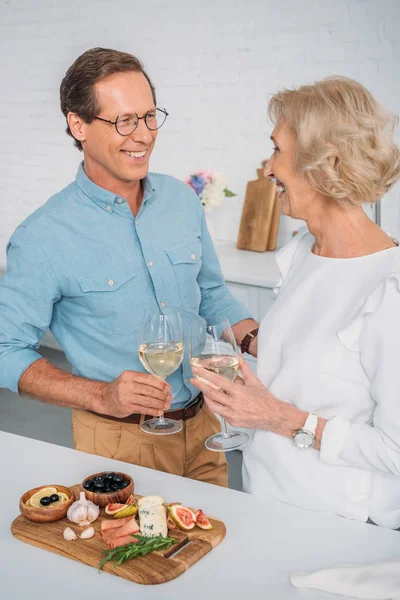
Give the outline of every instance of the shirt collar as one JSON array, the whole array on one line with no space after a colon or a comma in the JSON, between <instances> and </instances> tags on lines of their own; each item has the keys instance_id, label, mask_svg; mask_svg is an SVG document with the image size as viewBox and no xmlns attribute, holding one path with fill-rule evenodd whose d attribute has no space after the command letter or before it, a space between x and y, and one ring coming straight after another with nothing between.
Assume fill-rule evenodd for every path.
<instances>
[{"instance_id":1,"label":"shirt collar","mask_svg":"<svg viewBox=\"0 0 400 600\"><path fill-rule=\"evenodd\" d=\"M101 187L88 178L84 171L83 160L79 166L76 178L76 183L86 196L87 196L101 208L109 213L113 212L115 202L120 197L112 192ZM154 178L149 174L142 180L143 184L143 204L155 193Z\"/></svg>"}]
</instances>

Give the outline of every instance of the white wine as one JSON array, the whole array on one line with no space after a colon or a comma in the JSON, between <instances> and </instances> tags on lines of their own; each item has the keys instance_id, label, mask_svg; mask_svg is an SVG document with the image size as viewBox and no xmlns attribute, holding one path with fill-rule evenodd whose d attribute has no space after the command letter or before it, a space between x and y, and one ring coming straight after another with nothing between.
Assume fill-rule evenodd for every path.
<instances>
[{"instance_id":1,"label":"white wine","mask_svg":"<svg viewBox=\"0 0 400 600\"><path fill-rule=\"evenodd\" d=\"M239 360L238 356L232 355L225 355L206 354L192 358L190 362L193 367L201 367L211 371L220 375L232 382L235 380L239 369Z\"/></svg>"},{"instance_id":2,"label":"white wine","mask_svg":"<svg viewBox=\"0 0 400 600\"><path fill-rule=\"evenodd\" d=\"M171 341L145 343L139 346L139 357L142 364L148 372L161 378L165 378L175 372L180 365L183 359L183 343Z\"/></svg>"}]
</instances>

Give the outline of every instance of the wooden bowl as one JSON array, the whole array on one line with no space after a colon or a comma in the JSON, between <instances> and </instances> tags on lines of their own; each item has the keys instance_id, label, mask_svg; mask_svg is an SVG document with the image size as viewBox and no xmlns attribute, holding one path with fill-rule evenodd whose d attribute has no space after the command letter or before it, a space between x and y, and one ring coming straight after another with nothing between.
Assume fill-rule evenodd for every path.
<instances>
[{"instance_id":1,"label":"wooden bowl","mask_svg":"<svg viewBox=\"0 0 400 600\"><path fill-rule=\"evenodd\" d=\"M116 474L122 475L125 479L129 480L129 485L123 489L115 492L105 493L98 493L87 490L83 487L83 485L87 480L100 475L109 473L112 471L106 472L96 473L86 477L82 483L82 490L84 491L86 498L103 509L108 503L119 503L124 504L129 497L134 491L134 483L132 478L128 475L124 473L115 471Z\"/></svg>"},{"instance_id":2,"label":"wooden bowl","mask_svg":"<svg viewBox=\"0 0 400 600\"><path fill-rule=\"evenodd\" d=\"M63 519L66 515L69 508L75 500L74 492L70 488L60 485L53 484L51 485L40 486L24 493L22 497L20 498L19 507L21 514L27 519L33 522L40 523L45 523ZM69 496L69 500L57 506L51 506L40 508L29 506L26 503L32 495L46 487L55 487L59 491L64 493Z\"/></svg>"}]
</instances>

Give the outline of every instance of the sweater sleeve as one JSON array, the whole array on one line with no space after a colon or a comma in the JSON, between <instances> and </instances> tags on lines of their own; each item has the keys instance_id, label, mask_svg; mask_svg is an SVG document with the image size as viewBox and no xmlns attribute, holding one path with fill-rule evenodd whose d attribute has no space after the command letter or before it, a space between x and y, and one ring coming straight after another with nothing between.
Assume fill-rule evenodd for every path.
<instances>
[{"instance_id":1,"label":"sweater sleeve","mask_svg":"<svg viewBox=\"0 0 400 600\"><path fill-rule=\"evenodd\" d=\"M338 332L338 337L348 350L360 353L360 360L370 382L370 393L376 404L371 424L359 424L333 417L326 425L321 442L321 459L329 464L350 466L400 475L400 370L398 346L400 338L400 275L394 274L386 278L372 293L346 328Z\"/></svg>"}]
</instances>

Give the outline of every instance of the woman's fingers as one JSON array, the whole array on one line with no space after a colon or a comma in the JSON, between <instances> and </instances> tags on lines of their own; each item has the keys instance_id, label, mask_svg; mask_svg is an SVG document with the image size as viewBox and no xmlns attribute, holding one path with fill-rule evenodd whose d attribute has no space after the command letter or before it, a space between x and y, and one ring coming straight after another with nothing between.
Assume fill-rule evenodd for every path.
<instances>
[{"instance_id":1,"label":"woman's fingers","mask_svg":"<svg viewBox=\"0 0 400 600\"><path fill-rule=\"evenodd\" d=\"M239 360L239 368L242 374L243 378L245 382L250 384L256 382L257 378L252 371L250 367L246 361L244 360L242 356L241 356Z\"/></svg>"},{"instance_id":2,"label":"woman's fingers","mask_svg":"<svg viewBox=\"0 0 400 600\"><path fill-rule=\"evenodd\" d=\"M211 399L213 401L223 405L230 403L230 397L218 388L211 387L210 383L204 379L200 378L201 379L191 379L191 384L201 391L202 391L204 395Z\"/></svg>"},{"instance_id":3,"label":"woman's fingers","mask_svg":"<svg viewBox=\"0 0 400 600\"><path fill-rule=\"evenodd\" d=\"M192 370L195 375L199 377L202 382L205 380L210 383L204 385L208 385L208 389L212 388L216 389L217 388L226 392L227 393L231 392L232 393L235 389L232 383L226 378L221 376L201 367L193 367L192 365ZM203 393L205 391L202 389Z\"/></svg>"},{"instance_id":4,"label":"woman's fingers","mask_svg":"<svg viewBox=\"0 0 400 600\"><path fill-rule=\"evenodd\" d=\"M230 415L231 414L228 406L226 405L221 404L212 400L209 396L204 395L205 402L212 413L216 414L225 419L228 419L228 415Z\"/></svg>"}]
</instances>

